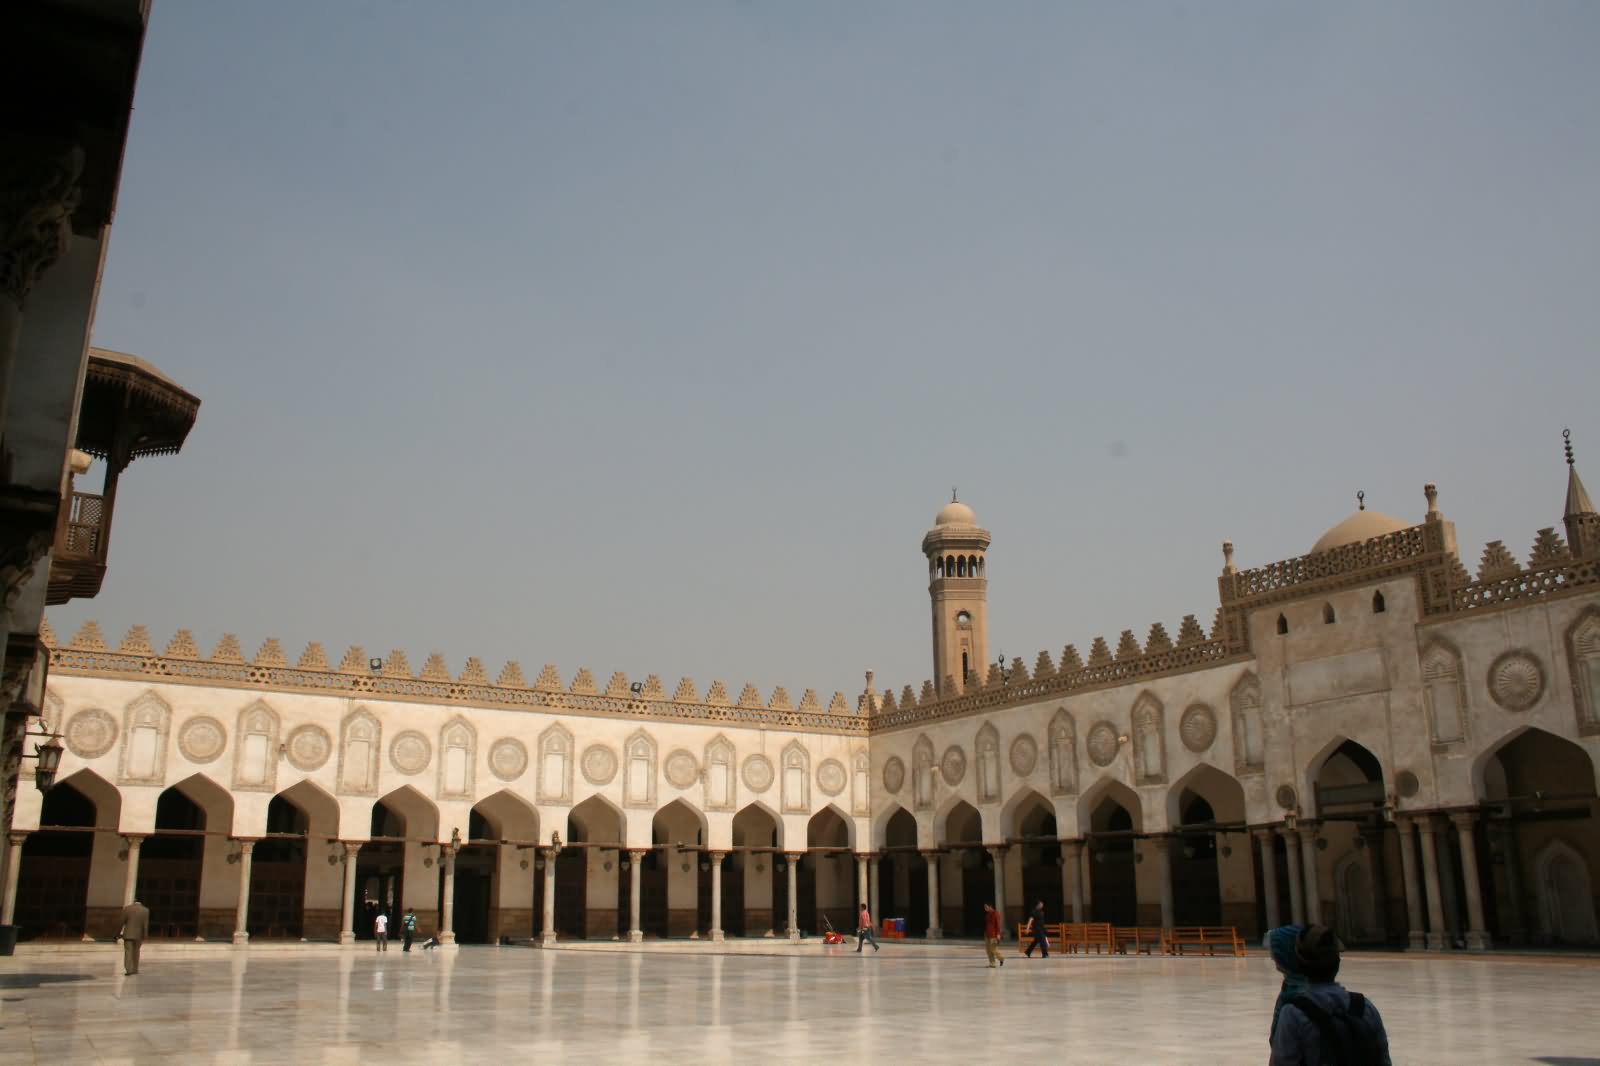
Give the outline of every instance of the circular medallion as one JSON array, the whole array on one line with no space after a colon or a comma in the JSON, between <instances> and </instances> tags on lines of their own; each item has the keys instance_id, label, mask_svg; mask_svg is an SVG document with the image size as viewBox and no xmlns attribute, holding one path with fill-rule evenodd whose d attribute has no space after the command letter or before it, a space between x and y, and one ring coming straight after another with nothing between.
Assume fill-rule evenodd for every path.
<instances>
[{"instance_id":1,"label":"circular medallion","mask_svg":"<svg viewBox=\"0 0 1600 1066\"><path fill-rule=\"evenodd\" d=\"M614 779L618 768L618 757L610 747L599 744L594 744L585 749L581 758L581 767L583 775L588 782L595 785L607 785Z\"/></svg>"},{"instance_id":2,"label":"circular medallion","mask_svg":"<svg viewBox=\"0 0 1600 1066\"><path fill-rule=\"evenodd\" d=\"M491 745L488 760L489 768L496 778L508 782L516 780L525 772L528 765L528 756L526 746L520 741L513 738L500 738Z\"/></svg>"},{"instance_id":3,"label":"circular medallion","mask_svg":"<svg viewBox=\"0 0 1600 1066\"><path fill-rule=\"evenodd\" d=\"M80 758L89 759L96 758L110 751L116 741L118 729L115 719L106 711L98 709L85 709L72 716L64 731L67 746Z\"/></svg>"},{"instance_id":4,"label":"circular medallion","mask_svg":"<svg viewBox=\"0 0 1600 1066\"><path fill-rule=\"evenodd\" d=\"M1276 791L1275 796L1278 806L1285 810L1293 810L1297 802L1297 796L1295 791L1290 785L1281 785Z\"/></svg>"},{"instance_id":5,"label":"circular medallion","mask_svg":"<svg viewBox=\"0 0 1600 1066\"><path fill-rule=\"evenodd\" d=\"M1501 655L1491 665L1488 675L1490 691L1497 704L1510 711L1526 711L1537 703L1543 693L1544 685L1543 670L1537 659L1523 651L1511 651Z\"/></svg>"},{"instance_id":6,"label":"circular medallion","mask_svg":"<svg viewBox=\"0 0 1600 1066\"><path fill-rule=\"evenodd\" d=\"M1416 774L1410 771L1402 771L1396 775L1395 783L1398 795L1403 798L1411 798L1417 795L1420 789L1420 781Z\"/></svg>"},{"instance_id":7,"label":"circular medallion","mask_svg":"<svg viewBox=\"0 0 1600 1066\"><path fill-rule=\"evenodd\" d=\"M1032 773L1037 763L1038 749L1036 742L1030 734L1021 734L1013 740L1010 750L1010 764L1015 774L1026 777Z\"/></svg>"},{"instance_id":8,"label":"circular medallion","mask_svg":"<svg viewBox=\"0 0 1600 1066\"><path fill-rule=\"evenodd\" d=\"M1196 704L1189 707L1182 715L1179 726L1180 736L1184 744L1191 752L1200 753L1210 748L1216 738L1217 730L1217 722L1214 712L1205 704Z\"/></svg>"},{"instance_id":9,"label":"circular medallion","mask_svg":"<svg viewBox=\"0 0 1600 1066\"><path fill-rule=\"evenodd\" d=\"M395 736L390 747L390 757L392 765L401 773L412 775L422 772L431 760L431 745L424 735L416 731L404 731Z\"/></svg>"},{"instance_id":10,"label":"circular medallion","mask_svg":"<svg viewBox=\"0 0 1600 1066\"><path fill-rule=\"evenodd\" d=\"M963 750L958 745L951 745L944 753L940 762L941 777L948 786L953 788L958 786L964 778L967 766L967 761Z\"/></svg>"},{"instance_id":11,"label":"circular medallion","mask_svg":"<svg viewBox=\"0 0 1600 1066\"><path fill-rule=\"evenodd\" d=\"M669 783L680 789L687 789L695 784L699 776L698 762L693 754L683 749L676 749L667 756L664 765L664 774Z\"/></svg>"},{"instance_id":12,"label":"circular medallion","mask_svg":"<svg viewBox=\"0 0 1600 1066\"><path fill-rule=\"evenodd\" d=\"M891 794L898 794L905 782L906 769L903 761L897 756L892 756L885 763L882 773L882 779L885 789Z\"/></svg>"},{"instance_id":13,"label":"circular medallion","mask_svg":"<svg viewBox=\"0 0 1600 1066\"><path fill-rule=\"evenodd\" d=\"M210 716L199 716L189 720L180 728L178 739L179 750L193 763L202 764L215 760L222 752L226 744L226 730L220 722Z\"/></svg>"},{"instance_id":14,"label":"circular medallion","mask_svg":"<svg viewBox=\"0 0 1600 1066\"><path fill-rule=\"evenodd\" d=\"M328 732L315 724L303 724L290 731L285 743L287 759L295 768L305 772L315 771L326 763L332 753L332 741Z\"/></svg>"},{"instance_id":15,"label":"circular medallion","mask_svg":"<svg viewBox=\"0 0 1600 1066\"><path fill-rule=\"evenodd\" d=\"M843 764L832 758L823 761L818 767L816 773L817 784L820 790L828 796L837 796L844 790L848 781L848 775Z\"/></svg>"},{"instance_id":16,"label":"circular medallion","mask_svg":"<svg viewBox=\"0 0 1600 1066\"><path fill-rule=\"evenodd\" d=\"M743 764L742 775L745 784L752 792L763 793L770 788L774 779L774 771L771 761L763 755L758 754L747 757Z\"/></svg>"},{"instance_id":17,"label":"circular medallion","mask_svg":"<svg viewBox=\"0 0 1600 1066\"><path fill-rule=\"evenodd\" d=\"M1102 721L1095 724L1089 731L1086 738L1086 746L1090 759L1096 766L1103 767L1107 766L1116 758L1119 744L1116 728L1110 722Z\"/></svg>"}]
</instances>

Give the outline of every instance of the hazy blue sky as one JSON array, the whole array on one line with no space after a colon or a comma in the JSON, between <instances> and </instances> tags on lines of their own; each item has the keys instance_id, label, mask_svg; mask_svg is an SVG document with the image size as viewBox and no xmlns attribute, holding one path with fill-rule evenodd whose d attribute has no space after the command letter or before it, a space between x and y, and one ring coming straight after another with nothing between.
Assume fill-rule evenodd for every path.
<instances>
[{"instance_id":1,"label":"hazy blue sky","mask_svg":"<svg viewBox=\"0 0 1600 1066\"><path fill-rule=\"evenodd\" d=\"M62 639L92 615L114 640L139 621L161 642L185 625L208 647L224 632L281 638L292 658L310 641L449 659L592 670L774 687L858 693L866 666L896 688L930 674L928 600L919 540L955 483L991 532L991 647L1025 657L1195 613L1209 625L1225 537L1244 567L1302 553L1365 492L1372 508L1420 521L1423 482L1436 480L1471 569L1489 538L1525 557L1538 527L1559 524L1565 479L1558 432L1569 424L1591 484L1600 489L1600 62L1600 4L1590 3L349 3L228 4L157 0L148 38L94 342L147 357L204 399L183 455L137 462L122 481L109 577L99 599L51 612Z\"/></svg>"}]
</instances>

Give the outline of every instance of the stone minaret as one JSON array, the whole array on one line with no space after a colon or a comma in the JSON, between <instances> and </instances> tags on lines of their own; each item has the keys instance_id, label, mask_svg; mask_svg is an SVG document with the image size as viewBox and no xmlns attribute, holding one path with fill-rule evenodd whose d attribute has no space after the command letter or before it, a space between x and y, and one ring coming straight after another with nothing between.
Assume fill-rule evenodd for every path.
<instances>
[{"instance_id":1,"label":"stone minaret","mask_svg":"<svg viewBox=\"0 0 1600 1066\"><path fill-rule=\"evenodd\" d=\"M982 684L988 664L985 553L992 540L989 532L977 526L973 509L957 501L953 491L952 501L939 511L934 527L923 538L922 549L928 561L932 615L934 686L941 699L960 694L966 687Z\"/></svg>"},{"instance_id":2,"label":"stone minaret","mask_svg":"<svg viewBox=\"0 0 1600 1066\"><path fill-rule=\"evenodd\" d=\"M1600 554L1600 518L1576 470L1570 438L1570 430L1563 430L1566 461L1569 467L1569 477L1564 512L1564 521L1569 548L1574 558L1582 558L1594 554Z\"/></svg>"}]
</instances>

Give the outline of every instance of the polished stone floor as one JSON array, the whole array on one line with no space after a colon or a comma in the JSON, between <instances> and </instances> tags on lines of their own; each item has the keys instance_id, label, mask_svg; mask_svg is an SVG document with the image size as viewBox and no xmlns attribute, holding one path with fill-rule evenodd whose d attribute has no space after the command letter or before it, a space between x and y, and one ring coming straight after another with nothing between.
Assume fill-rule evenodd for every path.
<instances>
[{"instance_id":1,"label":"polished stone floor","mask_svg":"<svg viewBox=\"0 0 1600 1066\"><path fill-rule=\"evenodd\" d=\"M464 948L453 954L356 950L147 950L140 975L124 978L112 946L0 958L0 1066L382 1066L660 1063L994 1063L1013 1055L1077 1064L1263 1062L1276 976L1260 953L1248 959L1074 958L1029 961L1010 953L1004 969L986 969L980 946L890 944L877 956L808 945L765 955L711 955L704 950L643 952ZM1381 1006L1399 1064L1600 1066L1600 959L1396 956L1350 957L1343 976Z\"/></svg>"}]
</instances>

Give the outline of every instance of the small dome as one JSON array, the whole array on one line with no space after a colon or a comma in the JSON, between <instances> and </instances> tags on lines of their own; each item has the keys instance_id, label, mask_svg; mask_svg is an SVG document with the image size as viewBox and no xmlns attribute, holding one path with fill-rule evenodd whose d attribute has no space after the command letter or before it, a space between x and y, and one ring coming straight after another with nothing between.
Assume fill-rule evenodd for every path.
<instances>
[{"instance_id":1,"label":"small dome","mask_svg":"<svg viewBox=\"0 0 1600 1066\"><path fill-rule=\"evenodd\" d=\"M1372 538L1410 528L1414 524L1375 511L1359 510L1324 533L1311 549L1311 555L1336 548L1364 542Z\"/></svg>"},{"instance_id":2,"label":"small dome","mask_svg":"<svg viewBox=\"0 0 1600 1066\"><path fill-rule=\"evenodd\" d=\"M939 511L935 521L935 526L958 525L976 525L975 514L971 508L962 503L952 500Z\"/></svg>"}]
</instances>

